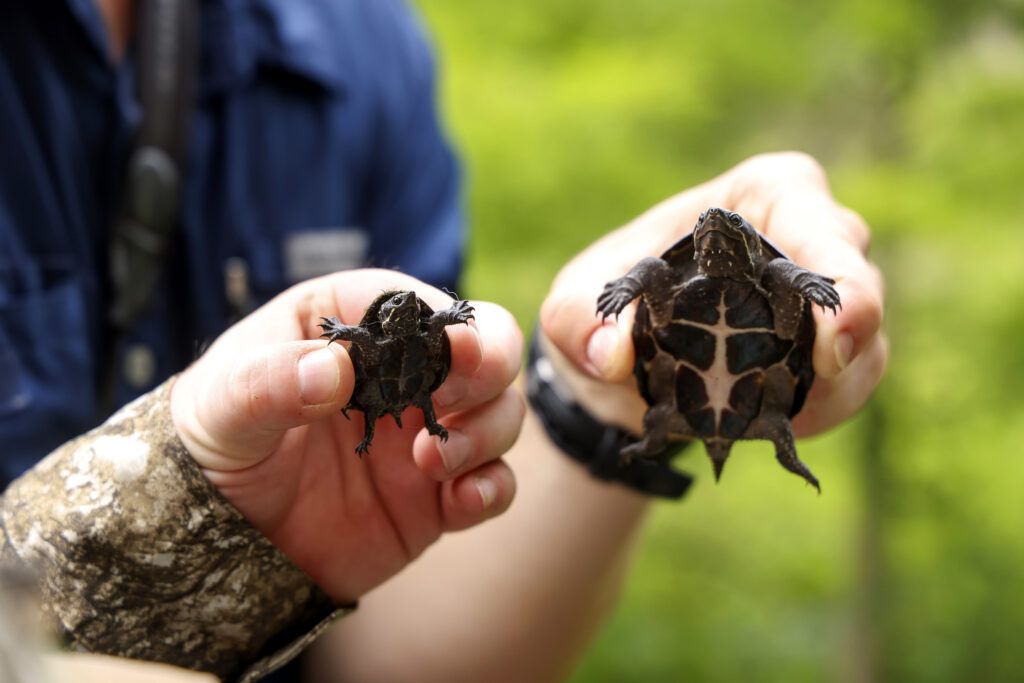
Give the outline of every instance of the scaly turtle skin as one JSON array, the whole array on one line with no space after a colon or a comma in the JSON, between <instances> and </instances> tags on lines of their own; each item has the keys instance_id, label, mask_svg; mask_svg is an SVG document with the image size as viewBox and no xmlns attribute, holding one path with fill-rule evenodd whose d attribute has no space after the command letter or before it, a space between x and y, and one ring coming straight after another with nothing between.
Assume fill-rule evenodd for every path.
<instances>
[{"instance_id":1,"label":"scaly turtle skin","mask_svg":"<svg viewBox=\"0 0 1024 683\"><path fill-rule=\"evenodd\" d=\"M321 318L322 335L331 342L342 340L351 342L349 352L355 371L355 386L349 403L342 411L348 418L348 410L353 408L364 412L365 426L364 438L354 450L361 455L367 452L372 441L376 420L389 413L401 429L401 414L409 405L421 408L428 432L447 441L448 433L437 421L430 395L444 382L451 365L450 343L445 329L447 325L466 324L473 318L473 308L466 300L456 300L450 308L435 312L412 291L387 291L378 296L366 310L358 326L346 326L336 318Z\"/></svg>"},{"instance_id":2,"label":"scaly turtle skin","mask_svg":"<svg viewBox=\"0 0 1024 683\"><path fill-rule=\"evenodd\" d=\"M623 277L607 284L596 306L601 317L619 314L634 298L641 297L632 331L636 355L635 372L641 393L650 406L645 415L643 438L621 450L623 458L660 455L670 440L702 439L719 478L733 443L740 439L765 439L774 442L777 460L820 490L818 480L797 457L790 420L801 410L814 378L812 355L815 332L811 302L835 313L841 304L832 279L815 274L793 263L737 213L711 207L700 216L693 231L657 258L644 258Z\"/></svg>"}]
</instances>

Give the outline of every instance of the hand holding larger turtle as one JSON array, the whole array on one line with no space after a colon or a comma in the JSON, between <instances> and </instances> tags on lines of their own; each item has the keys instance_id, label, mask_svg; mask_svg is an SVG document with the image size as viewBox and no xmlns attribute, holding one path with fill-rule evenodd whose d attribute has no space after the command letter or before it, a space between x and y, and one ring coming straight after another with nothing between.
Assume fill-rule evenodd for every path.
<instances>
[{"instance_id":1,"label":"hand holding larger turtle","mask_svg":"<svg viewBox=\"0 0 1024 683\"><path fill-rule=\"evenodd\" d=\"M678 242L706 207L717 206L737 211L800 266L803 272L779 273L817 304L812 313L817 332L810 355L817 378L799 414L792 421L796 437L823 432L849 417L866 401L881 376L889 351L880 330L883 292L879 271L865 259L869 233L861 218L832 199L822 168L805 154L785 153L754 157L712 181L671 198L591 246L561 271L542 309L541 325L557 370L591 412L604 421L619 424L640 435L647 406L630 383L635 357L631 337L635 308L626 305L617 321L594 317L594 306L606 283L626 275L641 259L665 252ZM606 303L611 307L620 307L621 300L639 293L641 284L624 282ZM834 290L842 302L841 310L828 289L834 288L826 279L811 276L821 272L835 279Z\"/></svg>"}]
</instances>

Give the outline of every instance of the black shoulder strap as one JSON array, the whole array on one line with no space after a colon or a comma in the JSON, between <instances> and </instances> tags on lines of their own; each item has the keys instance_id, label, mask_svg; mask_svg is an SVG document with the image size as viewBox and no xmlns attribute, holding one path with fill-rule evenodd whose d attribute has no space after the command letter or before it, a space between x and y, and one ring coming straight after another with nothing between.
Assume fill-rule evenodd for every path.
<instances>
[{"instance_id":1,"label":"black shoulder strap","mask_svg":"<svg viewBox=\"0 0 1024 683\"><path fill-rule=\"evenodd\" d=\"M149 304L178 224L184 170L189 142L190 122L195 100L199 24L197 0L142 0L139 5L138 26L139 66L138 73L142 120L126 174L122 205L113 229L110 247L110 271L113 299L109 312L110 321L118 332L126 329Z\"/></svg>"}]
</instances>

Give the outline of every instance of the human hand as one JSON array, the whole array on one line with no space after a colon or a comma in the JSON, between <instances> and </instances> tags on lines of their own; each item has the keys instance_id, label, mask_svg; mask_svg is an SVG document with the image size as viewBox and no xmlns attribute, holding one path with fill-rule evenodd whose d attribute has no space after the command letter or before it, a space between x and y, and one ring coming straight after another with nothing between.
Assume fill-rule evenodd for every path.
<instances>
[{"instance_id":1,"label":"human hand","mask_svg":"<svg viewBox=\"0 0 1024 683\"><path fill-rule=\"evenodd\" d=\"M807 436L827 430L845 420L863 405L880 379L888 358L888 345L880 329L883 305L883 283L878 269L866 259L870 231L858 214L836 202L830 193L824 171L814 159L800 153L778 153L753 157L706 183L668 199L624 227L605 236L571 261L558 275L541 310L541 326L560 374L573 386L577 396L597 417L622 424L639 434L645 405L629 381L634 363L634 353L630 335L635 305L628 307L618 321L610 319L604 322L595 313L595 303L606 282L625 274L641 258L660 254L691 230L699 214L713 205L738 212L802 267L835 279L843 307L836 315L813 306L817 327L813 363L817 378L803 410L793 421L796 435Z\"/></svg>"},{"instance_id":2,"label":"human hand","mask_svg":"<svg viewBox=\"0 0 1024 683\"><path fill-rule=\"evenodd\" d=\"M182 441L214 485L247 519L338 602L352 601L400 570L445 532L470 527L504 511L514 495L515 481L511 471L500 459L517 438L525 408L517 390L510 386L519 369L522 336L511 314L494 304L474 301L475 321L446 328L451 344L452 367L445 382L433 395L438 416L450 434L445 444L425 432L421 410L413 408L402 414L403 430L388 417L379 421L370 452L361 458L353 451L362 437L362 414L354 413L350 422L340 413L353 391L354 371L345 347L318 339L320 316L337 316L345 324L357 325L366 306L384 289L413 290L436 311L452 305L450 296L393 270L361 270L338 273L294 286L225 332L175 383L171 396L172 417Z\"/></svg>"}]
</instances>

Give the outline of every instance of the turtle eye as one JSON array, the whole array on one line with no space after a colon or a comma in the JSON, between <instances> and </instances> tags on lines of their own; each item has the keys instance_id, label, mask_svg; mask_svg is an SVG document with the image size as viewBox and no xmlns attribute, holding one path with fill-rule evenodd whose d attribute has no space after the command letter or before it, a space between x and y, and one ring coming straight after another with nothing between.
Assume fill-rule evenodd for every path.
<instances>
[{"instance_id":1,"label":"turtle eye","mask_svg":"<svg viewBox=\"0 0 1024 683\"><path fill-rule=\"evenodd\" d=\"M738 214L734 213L730 215L730 222L734 225L738 226L741 224L742 220Z\"/></svg>"}]
</instances>

